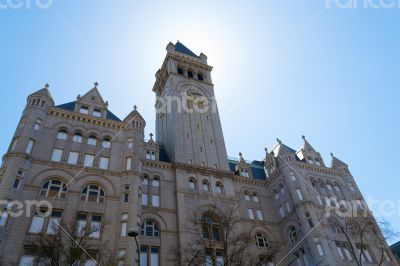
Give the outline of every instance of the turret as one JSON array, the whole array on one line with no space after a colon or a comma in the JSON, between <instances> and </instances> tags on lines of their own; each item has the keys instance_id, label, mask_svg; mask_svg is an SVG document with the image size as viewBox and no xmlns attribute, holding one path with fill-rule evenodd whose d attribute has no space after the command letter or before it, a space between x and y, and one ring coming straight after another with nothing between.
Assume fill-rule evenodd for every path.
<instances>
[{"instance_id":1,"label":"turret","mask_svg":"<svg viewBox=\"0 0 400 266\"><path fill-rule=\"evenodd\" d=\"M300 160L301 160L310 164L314 164L320 166L325 166L325 165L321 156L319 152L316 151L306 139L306 138L303 134L302 139L304 140L304 144L303 145L297 153L296 153Z\"/></svg>"}]
</instances>

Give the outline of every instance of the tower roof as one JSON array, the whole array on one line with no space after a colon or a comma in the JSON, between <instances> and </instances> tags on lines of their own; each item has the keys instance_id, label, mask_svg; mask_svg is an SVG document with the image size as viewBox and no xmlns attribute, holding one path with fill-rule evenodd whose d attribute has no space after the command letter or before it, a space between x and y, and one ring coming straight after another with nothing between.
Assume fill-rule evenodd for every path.
<instances>
[{"instance_id":1,"label":"tower roof","mask_svg":"<svg viewBox=\"0 0 400 266\"><path fill-rule=\"evenodd\" d=\"M47 84L45 84L45 87L31 94L32 95L37 94L46 96L52 99L52 97L50 92L48 88L50 86Z\"/></svg>"},{"instance_id":2,"label":"tower roof","mask_svg":"<svg viewBox=\"0 0 400 266\"><path fill-rule=\"evenodd\" d=\"M175 51L189 55L194 57L198 57L197 55L184 45L178 41L177 42L175 45Z\"/></svg>"}]
</instances>

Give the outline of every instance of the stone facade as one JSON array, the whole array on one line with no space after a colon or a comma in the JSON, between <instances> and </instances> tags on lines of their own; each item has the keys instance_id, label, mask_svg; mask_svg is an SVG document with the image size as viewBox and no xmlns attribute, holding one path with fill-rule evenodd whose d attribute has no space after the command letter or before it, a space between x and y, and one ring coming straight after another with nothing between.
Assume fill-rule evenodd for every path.
<instances>
[{"instance_id":1,"label":"stone facade","mask_svg":"<svg viewBox=\"0 0 400 266\"><path fill-rule=\"evenodd\" d=\"M106 226L91 241L104 241L115 255L115 263L119 265L134 265L137 258L135 241L126 235L130 232L138 232L143 264L146 256L148 265L179 265L178 251L191 244L193 237L182 229L190 216L211 206L220 208L237 203L242 228L255 238L251 250L256 254L265 248L256 246L255 234L262 234L268 241L283 243L283 255L274 262L283 265L357 265L340 255L335 241L329 239L335 234L327 223L318 224L325 198L350 201L363 199L347 165L332 155L332 164L328 168L320 155L304 137L304 145L296 152L280 142L259 161L246 162L241 153L239 159L228 159L211 77L212 68L207 63L207 58L203 53L198 56L179 43L167 45L167 54L161 68L157 72L153 90L157 96L156 109L156 138L144 139L145 121L136 108L122 121L108 110L108 103L103 100L95 84L94 88L73 102L55 106L47 86L30 95L8 151L4 156L1 170L0 199L9 201L46 200L61 213L61 220L69 221L83 215L86 227L97 221ZM0 257L6 265L30 265L30 260L37 264L37 258L30 257L28 238L48 233L51 216L41 220L34 217L11 217L1 209L0 236ZM371 244L368 249L373 262L366 265L377 265L379 251ZM150 227L152 236L140 235L143 222ZM388 261L382 265L398 265L388 247ZM180 103L169 104L172 99L185 99Z\"/></svg>"}]
</instances>

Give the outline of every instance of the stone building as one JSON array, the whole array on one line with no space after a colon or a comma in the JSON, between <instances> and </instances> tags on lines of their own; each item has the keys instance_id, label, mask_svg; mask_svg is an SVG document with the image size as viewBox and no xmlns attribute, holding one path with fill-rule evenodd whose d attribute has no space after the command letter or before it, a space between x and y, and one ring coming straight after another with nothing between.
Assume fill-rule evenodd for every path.
<instances>
[{"instance_id":1,"label":"stone building","mask_svg":"<svg viewBox=\"0 0 400 266\"><path fill-rule=\"evenodd\" d=\"M319 222L326 202L342 204L344 200L362 202L363 198L346 164L332 155L331 165L327 166L320 155L303 136L303 146L297 152L279 141L261 160L247 161L240 152L240 159L228 159L211 76L212 67L208 65L206 54L196 55L181 43L168 43L166 57L157 73L153 90L156 95L156 135L145 141L144 131L146 123L136 107L123 121L113 114L95 86L85 94L66 104L56 105L47 86L28 96L26 105L8 150L4 156L1 170L0 197L2 204L0 226L0 258L5 265L46 265L46 259L35 257L30 248L28 240L43 235L55 233L51 227L55 222L77 220L82 231L101 224L101 230L90 235L90 242L104 242L115 256L115 265L135 265L138 256L135 241L128 236L128 232L138 232L141 265L180 265L179 251L192 243L193 237L182 228L192 214L204 212L211 207L221 208L235 203L240 221L240 229L247 232L253 239L248 248L256 255L271 247L271 243L282 243L282 256L274 258L273 263L284 265L356 265L343 243L330 237L340 234L325 222ZM50 215L44 217L36 212L29 216L12 217L3 203L15 200L25 203L30 200L46 200L53 206ZM367 243L362 256L366 265L378 265L380 249ZM385 246L385 259L383 265L398 265L389 248ZM221 252L216 248L207 251L220 261ZM82 265L96 265L89 257Z\"/></svg>"}]
</instances>

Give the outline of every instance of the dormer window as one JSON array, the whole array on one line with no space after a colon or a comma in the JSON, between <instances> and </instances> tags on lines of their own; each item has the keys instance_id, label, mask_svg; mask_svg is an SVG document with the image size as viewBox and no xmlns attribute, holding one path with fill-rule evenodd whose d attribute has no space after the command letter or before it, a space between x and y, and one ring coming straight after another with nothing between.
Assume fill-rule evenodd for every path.
<instances>
[{"instance_id":1,"label":"dormer window","mask_svg":"<svg viewBox=\"0 0 400 266\"><path fill-rule=\"evenodd\" d=\"M87 106L81 106L80 109L80 113L85 114L89 114L89 107Z\"/></svg>"},{"instance_id":2,"label":"dormer window","mask_svg":"<svg viewBox=\"0 0 400 266\"><path fill-rule=\"evenodd\" d=\"M197 79L201 81L205 80L204 79L203 74L199 73L197 75Z\"/></svg>"},{"instance_id":3,"label":"dormer window","mask_svg":"<svg viewBox=\"0 0 400 266\"><path fill-rule=\"evenodd\" d=\"M193 72L190 70L188 70L188 76L189 78L193 78Z\"/></svg>"},{"instance_id":4,"label":"dormer window","mask_svg":"<svg viewBox=\"0 0 400 266\"><path fill-rule=\"evenodd\" d=\"M317 157L315 160L315 164L319 166L321 166L321 163L319 159Z\"/></svg>"},{"instance_id":5,"label":"dormer window","mask_svg":"<svg viewBox=\"0 0 400 266\"><path fill-rule=\"evenodd\" d=\"M101 117L102 115L102 113L100 109L96 108L95 108L92 113L93 116L97 117Z\"/></svg>"},{"instance_id":6,"label":"dormer window","mask_svg":"<svg viewBox=\"0 0 400 266\"><path fill-rule=\"evenodd\" d=\"M178 74L183 75L183 69L180 67L178 67L177 70Z\"/></svg>"},{"instance_id":7,"label":"dormer window","mask_svg":"<svg viewBox=\"0 0 400 266\"><path fill-rule=\"evenodd\" d=\"M146 159L151 160L155 160L155 152L153 151L147 151L146 154Z\"/></svg>"},{"instance_id":8,"label":"dormer window","mask_svg":"<svg viewBox=\"0 0 400 266\"><path fill-rule=\"evenodd\" d=\"M240 175L243 177L247 177L248 178L249 177L249 173L248 173L247 169L242 168L241 170L240 168Z\"/></svg>"}]
</instances>

